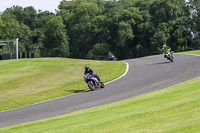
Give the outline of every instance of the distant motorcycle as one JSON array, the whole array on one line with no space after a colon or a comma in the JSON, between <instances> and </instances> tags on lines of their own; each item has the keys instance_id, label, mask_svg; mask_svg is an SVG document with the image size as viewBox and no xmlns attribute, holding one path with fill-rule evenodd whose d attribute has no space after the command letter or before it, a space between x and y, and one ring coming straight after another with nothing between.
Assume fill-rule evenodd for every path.
<instances>
[{"instance_id":1,"label":"distant motorcycle","mask_svg":"<svg viewBox=\"0 0 200 133\"><path fill-rule=\"evenodd\" d=\"M93 91L97 89L98 88L104 88L105 86L102 80L99 81L97 78L89 74L85 74L84 76L84 80L88 85L89 88L91 88L89 89Z\"/></svg>"},{"instance_id":2,"label":"distant motorcycle","mask_svg":"<svg viewBox=\"0 0 200 133\"><path fill-rule=\"evenodd\" d=\"M114 55L110 55L109 58L109 60L113 61L114 59L115 61L115 56Z\"/></svg>"},{"instance_id":3,"label":"distant motorcycle","mask_svg":"<svg viewBox=\"0 0 200 133\"><path fill-rule=\"evenodd\" d=\"M165 55L168 61L169 59L172 63L174 60L173 50L172 52L168 51Z\"/></svg>"}]
</instances>

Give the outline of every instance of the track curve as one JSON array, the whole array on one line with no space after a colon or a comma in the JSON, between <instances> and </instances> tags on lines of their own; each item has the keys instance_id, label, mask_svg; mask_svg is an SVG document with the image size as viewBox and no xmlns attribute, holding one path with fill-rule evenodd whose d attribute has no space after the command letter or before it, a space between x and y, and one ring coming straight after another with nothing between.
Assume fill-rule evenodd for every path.
<instances>
[{"instance_id":1,"label":"track curve","mask_svg":"<svg viewBox=\"0 0 200 133\"><path fill-rule=\"evenodd\" d=\"M175 61L172 63L164 59L162 55L135 59L123 60L129 64L129 71L125 76L114 82L107 84L105 88L94 91L86 91L82 92L72 95L48 101L20 108L2 112L0 112L0 128L13 125L51 117L64 114L83 109L100 105L106 104L124 99L133 97L171 86L175 84L183 82L196 77L200 76L200 57L192 55L178 54L175 57Z\"/></svg>"}]
</instances>

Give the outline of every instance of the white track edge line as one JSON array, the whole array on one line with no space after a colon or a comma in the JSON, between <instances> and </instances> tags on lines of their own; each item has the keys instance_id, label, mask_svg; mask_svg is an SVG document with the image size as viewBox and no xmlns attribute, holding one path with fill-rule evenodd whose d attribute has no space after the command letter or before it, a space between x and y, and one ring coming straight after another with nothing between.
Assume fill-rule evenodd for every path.
<instances>
[{"instance_id":1,"label":"white track edge line","mask_svg":"<svg viewBox=\"0 0 200 133\"><path fill-rule=\"evenodd\" d=\"M86 90L80 92L65 96L56 98L41 102L32 104L30 105L23 106L21 107L8 110L1 112L0 113L8 112L11 111L23 108L35 105L47 102L52 101L58 99L59 99L70 96L75 95L79 93L88 91L90 89ZM113 80L106 83L105 84L105 85L115 81L121 78L126 75L129 69L129 64L127 62L123 61L123 62L127 64L126 68L126 72L121 76ZM183 55L187 55L200 56L200 55L192 54L181 54ZM178 52L177 54L179 54Z\"/></svg>"},{"instance_id":2,"label":"white track edge line","mask_svg":"<svg viewBox=\"0 0 200 133\"><path fill-rule=\"evenodd\" d=\"M79 93L85 92L89 90L90 89L86 90L80 92L65 96L56 98L41 102L37 103L36 103L29 105L24 106L12 109L1 112L0 113L3 113L15 110L27 107L39 104L51 101L59 99L70 96L75 95ZM105 84L105 85L115 81L121 78L126 75L129 69L129 64L127 62L123 61L123 62L127 64L126 68L126 72L121 76L113 80L106 83ZM200 56L200 55L192 54L181 54L183 55L187 55ZM177 54L179 54L178 52Z\"/></svg>"},{"instance_id":3,"label":"white track edge line","mask_svg":"<svg viewBox=\"0 0 200 133\"><path fill-rule=\"evenodd\" d=\"M56 98L48 100L42 102L36 103L29 105L24 106L12 109L0 112L1 113L3 113L15 110L20 109L27 107L28 107L39 104L44 103L55 100L60 99L66 97L67 97L78 94L79 93L85 92L89 90L91 89L89 89L87 90L86 90L76 93L69 95ZM128 72L129 68L129 64L127 62L123 61L122 62L126 63L126 70L124 74L117 78L113 80L106 83L105 84L105 85L113 82L125 76Z\"/></svg>"},{"instance_id":4,"label":"white track edge line","mask_svg":"<svg viewBox=\"0 0 200 133\"><path fill-rule=\"evenodd\" d=\"M128 72L129 68L129 64L126 62L124 60L124 63L126 63L126 70L124 74L117 78L113 80L106 83L105 84L105 85L113 82L125 76Z\"/></svg>"}]
</instances>

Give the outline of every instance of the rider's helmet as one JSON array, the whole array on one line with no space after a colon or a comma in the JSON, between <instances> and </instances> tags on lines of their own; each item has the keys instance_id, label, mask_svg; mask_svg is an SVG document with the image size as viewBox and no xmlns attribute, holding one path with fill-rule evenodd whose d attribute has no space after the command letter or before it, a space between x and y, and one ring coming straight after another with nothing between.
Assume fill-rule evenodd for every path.
<instances>
[{"instance_id":1,"label":"rider's helmet","mask_svg":"<svg viewBox=\"0 0 200 133\"><path fill-rule=\"evenodd\" d=\"M86 72L89 68L89 66L85 66L85 70Z\"/></svg>"},{"instance_id":2,"label":"rider's helmet","mask_svg":"<svg viewBox=\"0 0 200 133\"><path fill-rule=\"evenodd\" d=\"M166 44L163 44L163 48L166 48L167 47Z\"/></svg>"}]
</instances>

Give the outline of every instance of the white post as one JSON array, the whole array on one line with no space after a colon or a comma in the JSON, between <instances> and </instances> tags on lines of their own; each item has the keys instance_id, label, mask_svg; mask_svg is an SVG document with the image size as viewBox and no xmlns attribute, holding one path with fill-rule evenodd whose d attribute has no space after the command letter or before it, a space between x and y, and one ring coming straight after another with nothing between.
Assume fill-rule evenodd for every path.
<instances>
[{"instance_id":1,"label":"white post","mask_svg":"<svg viewBox=\"0 0 200 133\"><path fill-rule=\"evenodd\" d=\"M18 41L19 39L17 37L16 42L16 59L18 59Z\"/></svg>"}]
</instances>

